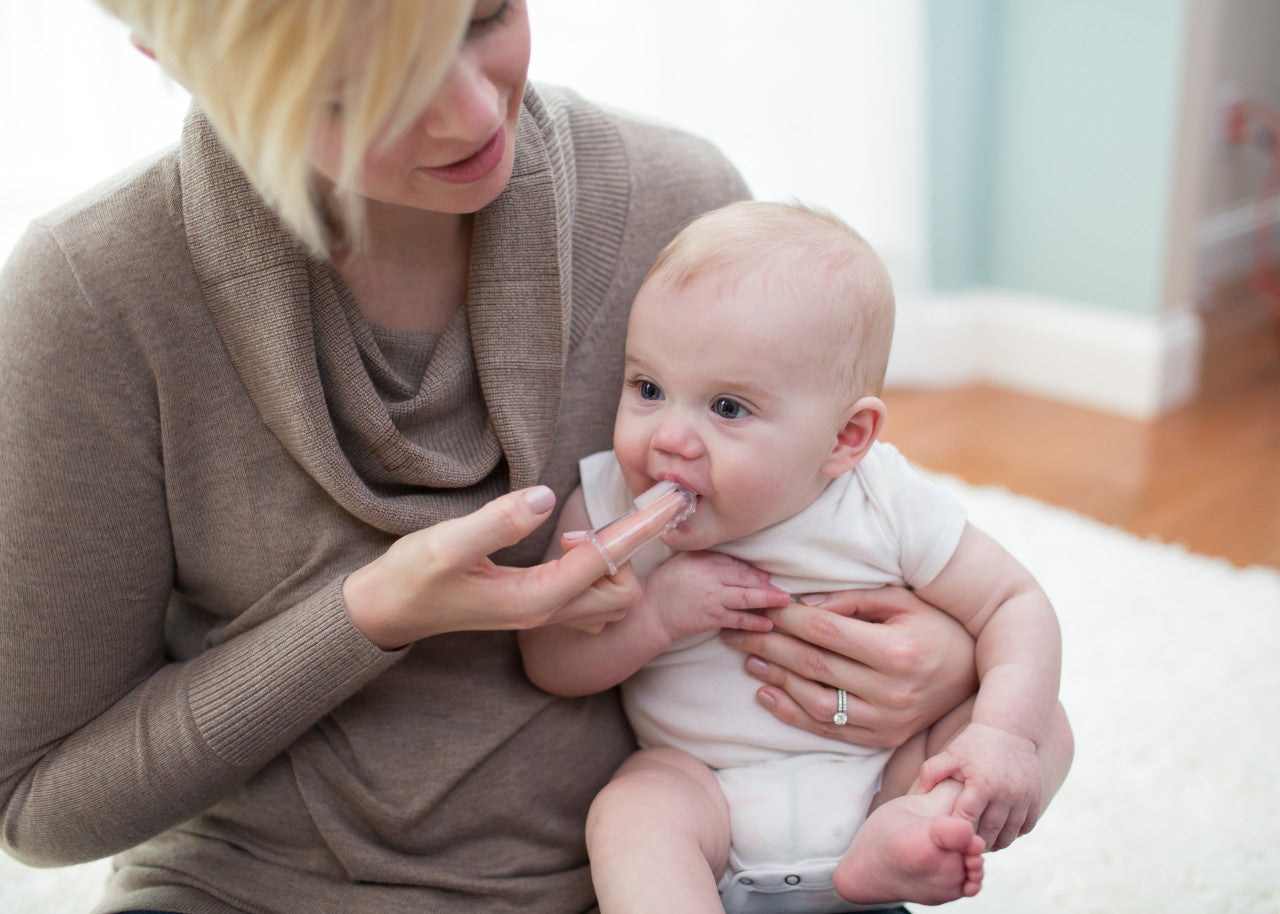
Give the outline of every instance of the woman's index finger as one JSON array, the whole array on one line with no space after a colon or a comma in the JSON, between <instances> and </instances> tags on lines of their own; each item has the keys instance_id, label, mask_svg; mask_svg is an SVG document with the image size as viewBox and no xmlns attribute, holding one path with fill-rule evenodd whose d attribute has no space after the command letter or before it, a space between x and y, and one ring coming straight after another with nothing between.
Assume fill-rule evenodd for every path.
<instances>
[{"instance_id":1,"label":"woman's index finger","mask_svg":"<svg viewBox=\"0 0 1280 914\"><path fill-rule=\"evenodd\" d=\"M820 604L810 605L793 602L787 606L767 613L777 629L801 641L871 667L881 666L883 657L893 650L900 635L885 623L860 619L852 615L853 608L834 597ZM787 665L782 657L765 657L780 663ZM781 650L787 650L784 645L776 645Z\"/></svg>"}]
</instances>

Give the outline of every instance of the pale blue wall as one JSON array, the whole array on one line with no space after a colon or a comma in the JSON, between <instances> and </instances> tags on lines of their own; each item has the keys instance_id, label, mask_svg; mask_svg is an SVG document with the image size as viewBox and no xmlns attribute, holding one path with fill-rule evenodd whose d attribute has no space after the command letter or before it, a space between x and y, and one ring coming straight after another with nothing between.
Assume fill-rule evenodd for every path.
<instances>
[{"instance_id":1,"label":"pale blue wall","mask_svg":"<svg viewBox=\"0 0 1280 914\"><path fill-rule=\"evenodd\" d=\"M997 36L997 0L967 0L963 2L932 0L927 6L929 150L929 220L932 285L943 290L961 288L981 282L988 272L988 260L992 190L990 161L995 147Z\"/></svg>"},{"instance_id":2,"label":"pale blue wall","mask_svg":"<svg viewBox=\"0 0 1280 914\"><path fill-rule=\"evenodd\" d=\"M1133 312L1159 312L1163 303L1166 247L1176 139L1186 0L929 0L931 269L933 286L943 290L984 284Z\"/></svg>"}]
</instances>

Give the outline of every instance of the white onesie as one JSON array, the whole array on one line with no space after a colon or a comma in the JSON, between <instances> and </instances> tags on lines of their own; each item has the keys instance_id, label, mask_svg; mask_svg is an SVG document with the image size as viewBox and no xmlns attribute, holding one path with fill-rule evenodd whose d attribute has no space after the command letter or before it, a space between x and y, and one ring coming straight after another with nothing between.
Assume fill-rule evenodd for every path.
<instances>
[{"instance_id":1,"label":"white onesie","mask_svg":"<svg viewBox=\"0 0 1280 914\"><path fill-rule=\"evenodd\" d=\"M729 867L719 885L728 914L853 911L866 909L840 899L832 883L834 868L863 821L890 752L828 739L783 724L755 701L756 682L743 671L741 654L722 644L715 632L680 640L621 685L624 707L642 747L669 746L683 749L715 769L731 811L732 842ZM891 444L877 443L855 469L834 480L810 506L788 520L715 549L739 558L770 574L775 585L795 595L902 584L917 587L931 583L953 554L966 521L963 507L948 493L916 472ZM633 506L613 452L601 452L581 461L582 486L592 526L602 526ZM631 560L642 578L673 554L656 541Z\"/></svg>"}]
</instances>

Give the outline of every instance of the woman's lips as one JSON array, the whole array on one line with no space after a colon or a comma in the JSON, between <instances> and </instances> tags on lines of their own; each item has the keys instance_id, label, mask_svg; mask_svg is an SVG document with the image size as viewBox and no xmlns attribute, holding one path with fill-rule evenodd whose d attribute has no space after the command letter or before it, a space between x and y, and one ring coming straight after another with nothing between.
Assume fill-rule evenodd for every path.
<instances>
[{"instance_id":1,"label":"woman's lips","mask_svg":"<svg viewBox=\"0 0 1280 914\"><path fill-rule=\"evenodd\" d=\"M495 169L501 161L506 147L506 133L504 124L480 150L465 158L443 166L423 167L422 171L433 177L449 183L458 184L466 184L482 179Z\"/></svg>"}]
</instances>

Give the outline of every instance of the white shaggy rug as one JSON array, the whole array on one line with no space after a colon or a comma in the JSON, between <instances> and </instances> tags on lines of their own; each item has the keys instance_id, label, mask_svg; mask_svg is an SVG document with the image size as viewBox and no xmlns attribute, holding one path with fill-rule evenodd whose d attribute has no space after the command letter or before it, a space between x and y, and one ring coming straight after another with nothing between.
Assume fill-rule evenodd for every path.
<instances>
[{"instance_id":1,"label":"white shaggy rug","mask_svg":"<svg viewBox=\"0 0 1280 914\"><path fill-rule=\"evenodd\" d=\"M1077 752L1072 774L1038 829L1011 848L988 857L986 885L980 895L939 909L954 914L1266 914L1280 911L1280 572L1258 568L1245 570L1168 545L1145 541L1078 516L995 489L977 489L945 479L969 506L975 523L992 533L1032 569L1051 596L1062 619L1065 647L1063 696L1076 732ZM64 870L42 871L25 868L0 855L0 912L7 914L82 914L91 908L107 865L101 862Z\"/></svg>"}]
</instances>

